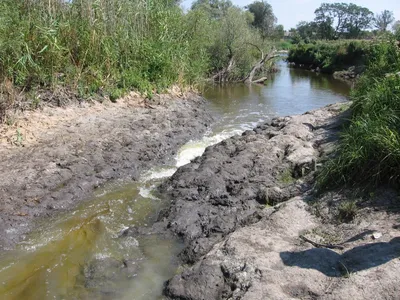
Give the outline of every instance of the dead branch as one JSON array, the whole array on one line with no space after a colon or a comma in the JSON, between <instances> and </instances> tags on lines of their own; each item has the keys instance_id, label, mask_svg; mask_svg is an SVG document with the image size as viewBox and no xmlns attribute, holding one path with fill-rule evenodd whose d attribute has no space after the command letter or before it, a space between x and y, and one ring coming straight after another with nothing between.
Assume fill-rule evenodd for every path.
<instances>
[{"instance_id":1,"label":"dead branch","mask_svg":"<svg viewBox=\"0 0 400 300\"><path fill-rule=\"evenodd\" d=\"M314 246L315 247L320 248L337 249L343 250L344 248L345 247L335 244L321 244L313 241L309 239L302 235L300 235L300 238L306 242L307 242Z\"/></svg>"}]
</instances>

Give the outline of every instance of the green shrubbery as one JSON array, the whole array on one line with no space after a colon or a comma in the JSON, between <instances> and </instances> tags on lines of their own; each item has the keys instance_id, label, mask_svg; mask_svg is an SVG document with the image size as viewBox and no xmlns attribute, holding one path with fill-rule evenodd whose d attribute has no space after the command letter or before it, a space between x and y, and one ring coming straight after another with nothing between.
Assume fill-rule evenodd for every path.
<instances>
[{"instance_id":1,"label":"green shrubbery","mask_svg":"<svg viewBox=\"0 0 400 300\"><path fill-rule=\"evenodd\" d=\"M268 42L261 39L261 32L251 24L255 17L250 12L234 6L228 1L222 1L221 7L214 7L206 1L200 1L196 8L184 13L176 0L2 0L0 4L0 88L7 82L18 90L47 89L63 86L85 98L93 94L108 95L112 100L133 89L150 94L161 91L173 84L184 86L190 86L226 67L233 56L234 60L233 77L240 77L251 69L254 62L260 59L261 55L253 45L265 49ZM0 89L0 102L4 100L6 94Z\"/></svg>"},{"instance_id":2,"label":"green shrubbery","mask_svg":"<svg viewBox=\"0 0 400 300\"><path fill-rule=\"evenodd\" d=\"M344 184L352 185L357 184L368 184L372 186L384 183L391 183L396 185L400 184L400 73L400 52L395 41L372 45L368 52L367 69L360 79L351 95L351 100L353 100L351 121L342 133L337 155L332 161L326 164L325 168L320 175L320 181L323 186L336 186Z\"/></svg>"},{"instance_id":3,"label":"green shrubbery","mask_svg":"<svg viewBox=\"0 0 400 300\"><path fill-rule=\"evenodd\" d=\"M313 43L306 44L302 43L293 46L288 55L288 61L300 65L305 65L314 68L320 68L323 73L331 73L346 69L351 66L358 65L362 65L366 63L366 58L373 43L367 41L351 40L340 40L338 41L317 41Z\"/></svg>"},{"instance_id":4,"label":"green shrubbery","mask_svg":"<svg viewBox=\"0 0 400 300\"><path fill-rule=\"evenodd\" d=\"M189 84L205 71L206 66L201 69L191 61L202 59L202 53L192 51L191 38L187 38L185 28L181 26L185 21L185 16L175 2L168 0L156 1L122 0L118 1L104 0L59 1L53 0L24 1L20 0L3 0L0 5L0 80L8 79L16 86L26 90L39 86L49 88L56 85L66 85L84 94L101 92L115 94L115 89L121 91L135 88L141 91L146 91L152 88L163 88L177 82L179 77L183 78Z\"/></svg>"}]
</instances>

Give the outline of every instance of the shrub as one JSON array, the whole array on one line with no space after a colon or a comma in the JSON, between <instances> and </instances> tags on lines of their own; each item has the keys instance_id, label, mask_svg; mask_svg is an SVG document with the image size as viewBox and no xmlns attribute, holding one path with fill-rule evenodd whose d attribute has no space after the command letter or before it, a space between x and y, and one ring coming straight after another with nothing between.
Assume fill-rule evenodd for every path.
<instances>
[{"instance_id":1,"label":"shrub","mask_svg":"<svg viewBox=\"0 0 400 300\"><path fill-rule=\"evenodd\" d=\"M361 65L365 63L367 54L372 44L371 42L361 41L356 40L352 41L347 40L345 41L315 41L317 42L307 44L301 43L292 47L292 48L289 52L288 61L297 64L301 64L309 66L313 68L320 68L322 72L329 73L346 69L354 65Z\"/></svg>"}]
</instances>

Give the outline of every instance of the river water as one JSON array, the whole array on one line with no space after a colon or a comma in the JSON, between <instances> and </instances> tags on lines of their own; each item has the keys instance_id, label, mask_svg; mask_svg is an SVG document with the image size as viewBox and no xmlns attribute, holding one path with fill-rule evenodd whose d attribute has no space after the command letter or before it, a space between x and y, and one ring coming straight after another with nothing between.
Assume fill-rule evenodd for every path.
<instances>
[{"instance_id":1,"label":"river water","mask_svg":"<svg viewBox=\"0 0 400 300\"><path fill-rule=\"evenodd\" d=\"M104 188L92 199L82 204L71 212L62 214L42 225L17 247L16 251L0 254L0 299L132 299L145 300L162 299L161 294L163 282L174 275L178 268L176 257L181 248L180 242L158 236L149 236L137 240L133 238L117 238L123 230L132 226L145 226L152 223L158 211L168 204L154 193L154 189L161 181L170 176L181 166L203 153L206 147L248 129L275 116L298 114L333 103L345 101L350 89L348 85L325 75L298 69L290 69L283 61L278 63L280 71L272 75L266 85L242 85L210 86L205 89L204 95L208 102L208 108L215 116L217 121L212 128L201 140L189 142L180 149L173 165L154 168L144 173L139 181L131 184L114 184ZM95 262L101 261L105 258L121 261L133 259L136 263L134 276L128 279L124 274L112 274L106 278L93 278L104 285L92 284L84 279ZM107 292L109 291L119 291L118 296ZM91 268L88 263L92 262Z\"/></svg>"}]
</instances>

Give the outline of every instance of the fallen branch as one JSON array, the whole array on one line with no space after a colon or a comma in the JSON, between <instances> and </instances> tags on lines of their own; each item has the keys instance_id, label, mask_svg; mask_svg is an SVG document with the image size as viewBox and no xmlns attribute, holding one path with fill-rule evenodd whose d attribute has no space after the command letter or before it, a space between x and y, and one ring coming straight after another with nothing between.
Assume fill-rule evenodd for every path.
<instances>
[{"instance_id":1,"label":"fallen branch","mask_svg":"<svg viewBox=\"0 0 400 300\"><path fill-rule=\"evenodd\" d=\"M257 46L253 44L249 44L257 48L261 53L261 59L254 65L252 69L249 73L243 80L243 82L248 83L255 83L255 81L253 81L253 79L256 73L264 66L265 62L269 61L277 57L279 57L280 56L276 54L277 52L275 49L273 50L265 56L263 51Z\"/></svg>"},{"instance_id":2,"label":"fallen branch","mask_svg":"<svg viewBox=\"0 0 400 300\"><path fill-rule=\"evenodd\" d=\"M313 241L309 239L302 235L300 235L300 238L306 242L307 242L314 246L315 247L320 248L337 249L343 250L344 248L343 246L332 244L321 244Z\"/></svg>"},{"instance_id":3,"label":"fallen branch","mask_svg":"<svg viewBox=\"0 0 400 300\"><path fill-rule=\"evenodd\" d=\"M263 83L269 79L266 77L262 77L262 78L252 81L252 83Z\"/></svg>"}]
</instances>

